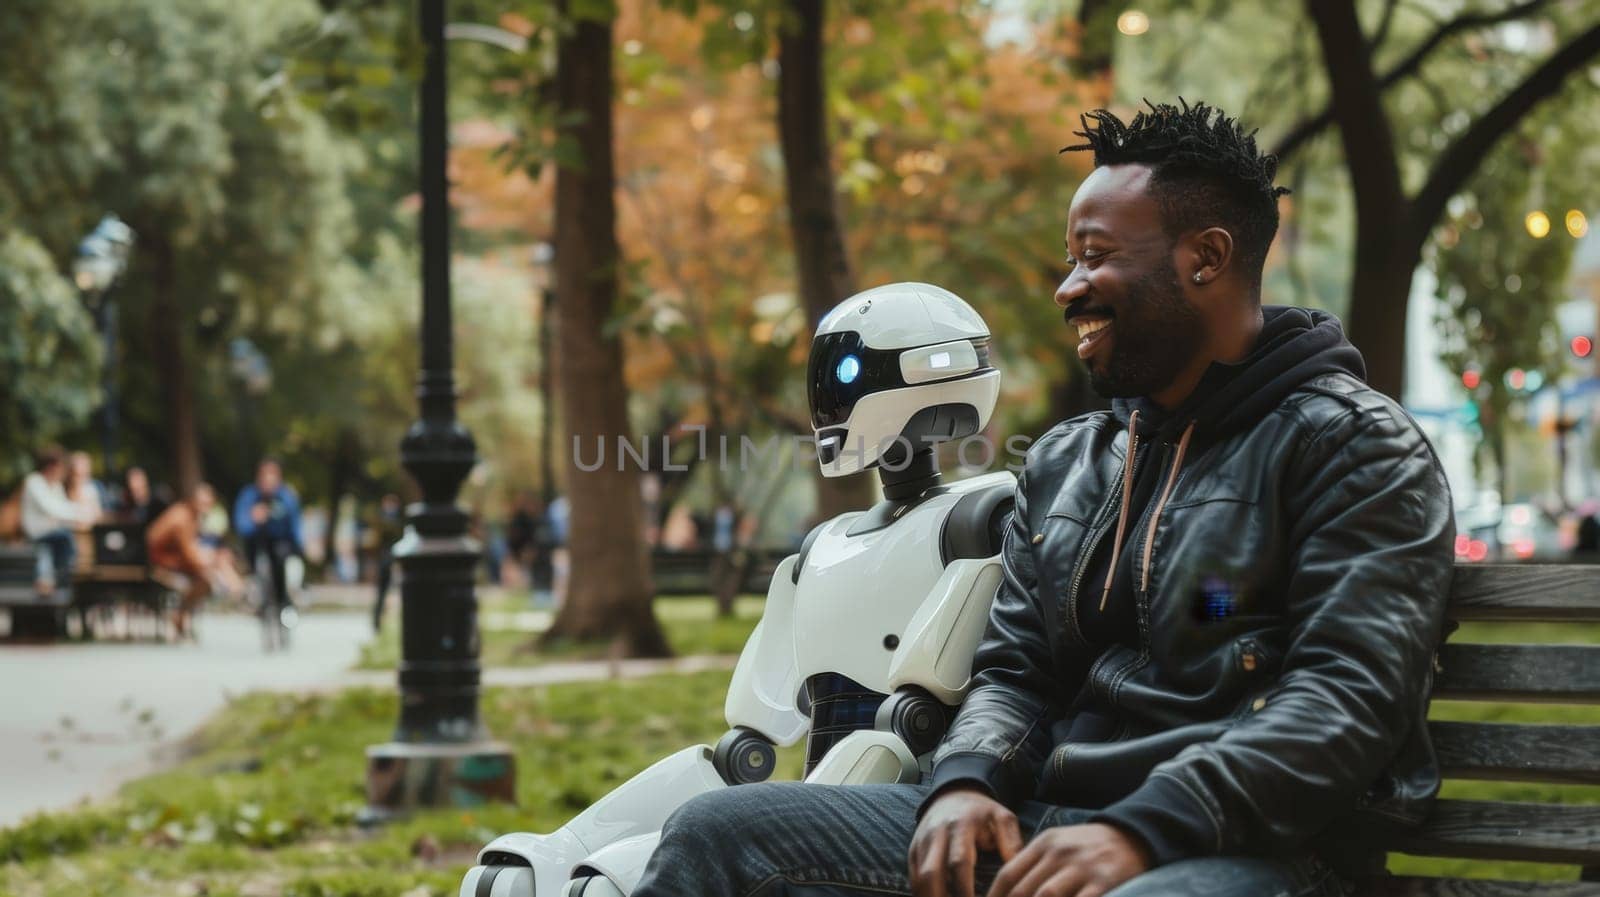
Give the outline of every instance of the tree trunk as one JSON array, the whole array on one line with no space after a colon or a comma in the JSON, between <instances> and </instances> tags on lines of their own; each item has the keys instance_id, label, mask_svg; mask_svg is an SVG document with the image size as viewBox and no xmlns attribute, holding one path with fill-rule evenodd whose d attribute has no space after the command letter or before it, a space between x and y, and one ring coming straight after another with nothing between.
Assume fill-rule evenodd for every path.
<instances>
[{"instance_id":1,"label":"tree trunk","mask_svg":"<svg viewBox=\"0 0 1600 897\"><path fill-rule=\"evenodd\" d=\"M828 144L823 40L824 0L791 0L788 7L794 18L794 28L781 31L779 41L778 125L785 167L788 209L801 299L812 327L833 307L856 292L843 235ZM817 473L817 519L826 520L845 512L863 509L871 503L873 494L870 478L860 475L838 478L827 478Z\"/></svg>"},{"instance_id":2,"label":"tree trunk","mask_svg":"<svg viewBox=\"0 0 1600 897\"><path fill-rule=\"evenodd\" d=\"M667 656L671 652L652 611L653 591L642 534L642 505L638 470L618 462L619 440L630 434L620 335L604 333L618 294L619 251L615 234L615 168L612 143L612 23L579 20L558 44L557 99L561 119L570 120L582 162L557 168L555 201L556 295L560 308L562 335L559 351L561 401L577 450L566 477L571 513L569 538L571 571L566 601L544 639L616 640L626 656ZM577 465L592 459L598 443L611 461L587 472Z\"/></svg>"},{"instance_id":3,"label":"tree trunk","mask_svg":"<svg viewBox=\"0 0 1600 897\"><path fill-rule=\"evenodd\" d=\"M185 324L189 316L182 311L177 296L176 266L171 247L159 237L143 240L141 254L148 253L151 259L149 286L152 298L148 316L150 348L163 398L173 484L179 497L188 496L203 476L195 414L195 403Z\"/></svg>"},{"instance_id":4,"label":"tree trunk","mask_svg":"<svg viewBox=\"0 0 1600 897\"><path fill-rule=\"evenodd\" d=\"M1407 337L1407 310L1414 270L1420 263L1420 249L1411 249L1409 244L1358 234L1352 276L1349 308L1346 317L1349 339L1362 353L1367 369L1367 382L1376 389L1398 400L1402 395Z\"/></svg>"}]
</instances>

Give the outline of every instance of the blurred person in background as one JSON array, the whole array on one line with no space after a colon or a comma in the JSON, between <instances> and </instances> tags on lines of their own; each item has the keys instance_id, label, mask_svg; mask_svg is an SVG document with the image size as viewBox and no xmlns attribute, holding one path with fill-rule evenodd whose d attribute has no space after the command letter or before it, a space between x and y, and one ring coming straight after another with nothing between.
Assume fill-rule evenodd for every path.
<instances>
[{"instance_id":1,"label":"blurred person in background","mask_svg":"<svg viewBox=\"0 0 1600 897\"><path fill-rule=\"evenodd\" d=\"M557 495L545 510L545 523L550 527L550 596L558 610L567 596L567 575L572 569L572 553L567 550L567 532L572 520L572 504L565 495Z\"/></svg>"},{"instance_id":2,"label":"blurred person in background","mask_svg":"<svg viewBox=\"0 0 1600 897\"><path fill-rule=\"evenodd\" d=\"M372 619L374 632L380 632L387 596L392 584L394 563L393 547L404 534L405 522L403 503L397 494L390 493L383 496L372 524L372 531L376 540L377 564L376 593Z\"/></svg>"},{"instance_id":3,"label":"blurred person in background","mask_svg":"<svg viewBox=\"0 0 1600 897\"><path fill-rule=\"evenodd\" d=\"M85 563L92 565L94 557L93 526L103 520L108 505L103 484L93 477L92 459L87 452L75 451L69 454L63 487L68 500L78 507L81 516L80 521L74 528L77 557L85 559Z\"/></svg>"},{"instance_id":4,"label":"blurred person in background","mask_svg":"<svg viewBox=\"0 0 1600 897\"><path fill-rule=\"evenodd\" d=\"M109 505L104 485L93 476L92 460L88 452L76 451L69 455L66 478L63 485L68 498L93 522L100 521Z\"/></svg>"},{"instance_id":5,"label":"blurred person in background","mask_svg":"<svg viewBox=\"0 0 1600 897\"><path fill-rule=\"evenodd\" d=\"M42 595L49 595L66 582L75 563L77 552L73 530L92 523L92 518L86 517L82 508L68 498L64 485L66 477L66 458L59 446L48 446L38 454L35 471L24 479L21 507L21 527L24 534L35 546L37 560L35 588Z\"/></svg>"},{"instance_id":6,"label":"blurred person in background","mask_svg":"<svg viewBox=\"0 0 1600 897\"><path fill-rule=\"evenodd\" d=\"M128 469L124 475L122 493L116 505L117 515L127 522L148 524L165 510L167 504L158 497L153 489L146 472L143 468L135 466Z\"/></svg>"},{"instance_id":7,"label":"blurred person in background","mask_svg":"<svg viewBox=\"0 0 1600 897\"><path fill-rule=\"evenodd\" d=\"M274 606L280 610L291 605L287 582L286 563L290 557L304 557L300 502L294 489L283 481L281 467L275 459L267 458L258 463L255 481L240 491L234 506L234 527L244 548L246 567L259 575L259 565L265 563L268 569Z\"/></svg>"},{"instance_id":8,"label":"blurred person in background","mask_svg":"<svg viewBox=\"0 0 1600 897\"><path fill-rule=\"evenodd\" d=\"M215 506L215 492L207 483L198 484L189 497L170 506L148 526L146 536L148 554L153 567L180 575L183 579L181 603L174 616L174 626L180 638L193 638L191 620L194 612L212 591L212 581L216 574L219 558L214 548L204 543L203 522Z\"/></svg>"},{"instance_id":9,"label":"blurred person in background","mask_svg":"<svg viewBox=\"0 0 1600 897\"><path fill-rule=\"evenodd\" d=\"M1576 530L1576 539L1573 549L1573 561L1580 563L1600 563L1600 515L1600 502L1588 501L1578 507L1577 512L1579 518Z\"/></svg>"},{"instance_id":10,"label":"blurred person in background","mask_svg":"<svg viewBox=\"0 0 1600 897\"><path fill-rule=\"evenodd\" d=\"M542 525L541 514L537 498L528 491L520 493L506 527L506 541L510 559L530 588L538 588L534 569L537 564L537 554L540 550L539 531Z\"/></svg>"}]
</instances>

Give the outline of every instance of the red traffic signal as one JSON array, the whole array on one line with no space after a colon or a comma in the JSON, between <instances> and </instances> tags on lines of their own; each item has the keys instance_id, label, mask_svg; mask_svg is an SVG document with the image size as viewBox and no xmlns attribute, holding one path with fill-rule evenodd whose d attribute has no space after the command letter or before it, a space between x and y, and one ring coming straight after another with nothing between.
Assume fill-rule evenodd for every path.
<instances>
[{"instance_id":1,"label":"red traffic signal","mask_svg":"<svg viewBox=\"0 0 1600 897\"><path fill-rule=\"evenodd\" d=\"M1479 372L1475 370L1469 369L1462 373L1461 378L1462 385L1469 390L1475 390L1481 385L1481 376Z\"/></svg>"},{"instance_id":2,"label":"red traffic signal","mask_svg":"<svg viewBox=\"0 0 1600 897\"><path fill-rule=\"evenodd\" d=\"M1591 354L1594 347L1593 340L1587 336L1580 335L1575 337L1571 340L1570 347L1573 354L1579 358L1588 358Z\"/></svg>"}]
</instances>

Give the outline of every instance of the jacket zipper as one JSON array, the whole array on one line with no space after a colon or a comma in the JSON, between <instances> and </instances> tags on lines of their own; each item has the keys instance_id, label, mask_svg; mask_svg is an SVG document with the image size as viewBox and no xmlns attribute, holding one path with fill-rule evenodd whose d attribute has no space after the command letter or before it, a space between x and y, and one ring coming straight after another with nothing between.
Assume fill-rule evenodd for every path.
<instances>
[{"instance_id":1,"label":"jacket zipper","mask_svg":"<svg viewBox=\"0 0 1600 897\"><path fill-rule=\"evenodd\" d=\"M1140 646L1139 656L1132 662L1112 675L1113 682L1107 689L1106 699L1108 706L1115 708L1114 693L1122 683L1149 663L1150 657L1149 618L1149 583L1148 570L1154 559L1153 550L1154 526L1182 475L1182 460L1195 424L1191 422L1181 438L1173 468L1167 476L1167 482L1160 485L1155 504L1147 510L1145 517L1151 517L1150 526L1146 529L1142 546L1144 555L1142 580L1134 589L1136 621L1139 630ZM1172 446L1171 442L1165 442L1162 460L1164 466ZM1141 527L1147 521L1141 517Z\"/></svg>"},{"instance_id":2,"label":"jacket zipper","mask_svg":"<svg viewBox=\"0 0 1600 897\"><path fill-rule=\"evenodd\" d=\"M1087 643L1080 630L1076 617L1077 598L1092 555L1111 527L1115 515L1108 512L1118 505L1123 489L1125 477L1119 476L1114 483L1112 491L1100 512L1101 523L1088 537L1083 544L1089 549L1080 553L1068 591L1067 624L1076 641L1083 644ZM1140 460L1135 453L1137 446L1137 436L1130 432L1129 445L1130 463L1134 465L1133 477L1136 478Z\"/></svg>"}]
</instances>

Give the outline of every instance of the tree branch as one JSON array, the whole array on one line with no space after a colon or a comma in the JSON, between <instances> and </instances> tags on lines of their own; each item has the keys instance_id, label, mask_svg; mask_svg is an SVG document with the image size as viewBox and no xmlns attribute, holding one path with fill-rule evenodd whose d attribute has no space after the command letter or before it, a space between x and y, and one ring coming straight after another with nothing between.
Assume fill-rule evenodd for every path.
<instances>
[{"instance_id":1,"label":"tree branch","mask_svg":"<svg viewBox=\"0 0 1600 897\"><path fill-rule=\"evenodd\" d=\"M1306 7L1314 23L1332 95L1331 110L1338 128L1355 198L1358 233L1381 233L1404 196L1390 122L1381 100L1380 89L1372 70L1369 52L1352 2L1327 2L1323 0L1306 0Z\"/></svg>"},{"instance_id":2,"label":"tree branch","mask_svg":"<svg viewBox=\"0 0 1600 897\"><path fill-rule=\"evenodd\" d=\"M1424 62L1445 40L1460 32L1502 23L1525 17L1547 4L1550 0L1527 0L1494 13L1472 13L1464 14L1441 24L1409 54L1381 76L1377 82L1380 90L1386 90L1399 81L1416 73ZM1282 162L1335 121L1331 100L1319 113L1292 126L1272 151ZM1376 47L1387 30L1391 7L1370 46Z\"/></svg>"},{"instance_id":3,"label":"tree branch","mask_svg":"<svg viewBox=\"0 0 1600 897\"><path fill-rule=\"evenodd\" d=\"M1386 0L1381 19L1373 35L1368 44L1370 50L1375 51L1386 41L1393 21L1394 15L1399 4L1399 0Z\"/></svg>"},{"instance_id":4,"label":"tree branch","mask_svg":"<svg viewBox=\"0 0 1600 897\"><path fill-rule=\"evenodd\" d=\"M1542 101L1557 92L1568 75L1584 66L1600 52L1600 24L1596 24L1559 50L1534 71L1519 85L1480 117L1439 156L1427 180L1413 201L1408 223L1413 237L1426 232L1438 218L1449 198L1457 193L1479 166L1496 142Z\"/></svg>"}]
</instances>

